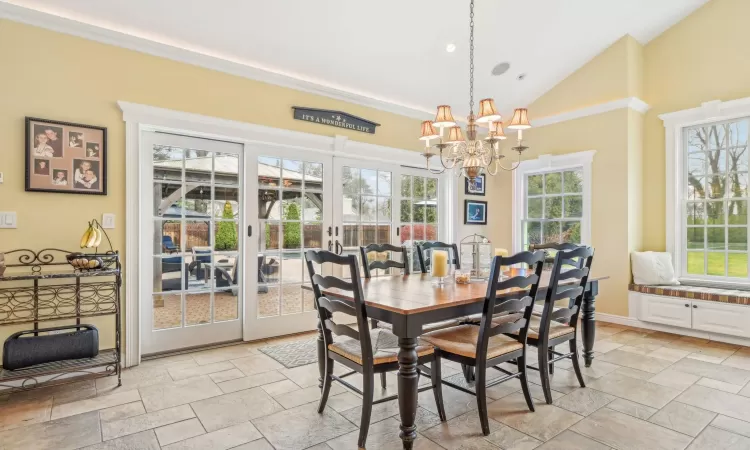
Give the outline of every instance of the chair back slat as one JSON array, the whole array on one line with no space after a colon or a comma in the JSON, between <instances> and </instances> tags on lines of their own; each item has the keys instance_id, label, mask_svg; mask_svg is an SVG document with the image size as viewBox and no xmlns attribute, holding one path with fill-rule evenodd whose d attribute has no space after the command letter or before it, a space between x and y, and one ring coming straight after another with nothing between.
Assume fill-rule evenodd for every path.
<instances>
[{"instance_id":1,"label":"chair back slat","mask_svg":"<svg viewBox=\"0 0 750 450\"><path fill-rule=\"evenodd\" d=\"M545 255L543 251L533 252L523 252L507 257L495 256L492 262L480 327L477 348L477 364L484 364L486 360L489 338L501 334L514 335L521 343L525 344L535 299L537 294L543 268ZM502 267L515 264L526 264L529 268L527 272L504 280L500 280ZM501 292L503 299L497 300L498 290L518 289L517 298L508 298L507 294ZM497 319L497 323L493 323L493 319Z\"/></svg>"},{"instance_id":2,"label":"chair back slat","mask_svg":"<svg viewBox=\"0 0 750 450\"><path fill-rule=\"evenodd\" d=\"M517 320L510 322L503 323L499 325L492 327L488 332L490 337L502 334L515 334L521 330L527 327L528 321L523 315L518 315L520 316Z\"/></svg>"},{"instance_id":3,"label":"chair back slat","mask_svg":"<svg viewBox=\"0 0 750 450\"><path fill-rule=\"evenodd\" d=\"M338 312L353 316L356 316L356 310L352 305L348 304L341 300L334 299L330 299L324 296L323 296L318 299L319 306L333 312Z\"/></svg>"},{"instance_id":4,"label":"chair back slat","mask_svg":"<svg viewBox=\"0 0 750 450\"><path fill-rule=\"evenodd\" d=\"M574 305L569 308L563 308L554 310L551 314L551 320L560 321L567 323L572 316L578 312L578 308Z\"/></svg>"},{"instance_id":5,"label":"chair back slat","mask_svg":"<svg viewBox=\"0 0 750 450\"><path fill-rule=\"evenodd\" d=\"M438 241L428 241L417 245L417 252L421 273L428 273L428 267L431 261L431 252L435 250L447 250L449 254L449 262L453 264L456 269L461 269L457 244L450 244Z\"/></svg>"},{"instance_id":6,"label":"chair back slat","mask_svg":"<svg viewBox=\"0 0 750 450\"><path fill-rule=\"evenodd\" d=\"M589 274L589 269L585 267L584 268L578 269L567 270L561 273L558 280L561 281L573 278L574 279L580 279ZM566 263L564 260L563 263L565 265L572 265ZM578 263L578 261L571 261L575 263Z\"/></svg>"},{"instance_id":7,"label":"chair back slat","mask_svg":"<svg viewBox=\"0 0 750 450\"><path fill-rule=\"evenodd\" d=\"M540 277L533 273L531 275L525 276L516 276L503 281L498 283L497 290L503 290L517 288L522 289L526 289L530 286L534 284L539 282Z\"/></svg>"},{"instance_id":8,"label":"chair back slat","mask_svg":"<svg viewBox=\"0 0 750 450\"><path fill-rule=\"evenodd\" d=\"M326 324L335 335L343 336L347 336L351 338L356 340L360 340L360 334L350 326L338 324L329 319L325 321Z\"/></svg>"},{"instance_id":9,"label":"chair back slat","mask_svg":"<svg viewBox=\"0 0 750 450\"><path fill-rule=\"evenodd\" d=\"M321 287L325 289L336 288L349 291L354 291L354 287L352 283L336 277L332 276L322 276L318 274L313 274L313 283L317 284Z\"/></svg>"},{"instance_id":10,"label":"chair back slat","mask_svg":"<svg viewBox=\"0 0 750 450\"><path fill-rule=\"evenodd\" d=\"M527 307L531 305L532 301L531 296L526 295L519 299L512 299L506 300L496 303L493 314L494 315L519 311L523 310Z\"/></svg>"},{"instance_id":11,"label":"chair back slat","mask_svg":"<svg viewBox=\"0 0 750 450\"><path fill-rule=\"evenodd\" d=\"M540 320L539 340L544 341L548 339L551 320L567 324L577 329L578 318L586 286L591 269L594 253L593 248L585 246L577 246L573 249L560 250L556 253L545 298L544 306ZM555 301L568 299L568 306L556 307ZM575 269L565 270L569 266L575 267Z\"/></svg>"},{"instance_id":12,"label":"chair back slat","mask_svg":"<svg viewBox=\"0 0 750 450\"><path fill-rule=\"evenodd\" d=\"M547 256L545 260L546 263L554 263L554 255L550 255L550 250L559 251L565 251L574 250L580 246L572 243L547 243L543 244L529 244L529 251L544 250ZM580 264L582 261L575 263L568 261L564 261L564 265L571 265L580 268Z\"/></svg>"},{"instance_id":13,"label":"chair back slat","mask_svg":"<svg viewBox=\"0 0 750 450\"><path fill-rule=\"evenodd\" d=\"M371 278L371 270L380 269L386 270L389 268L398 268L403 269L405 275L410 275L408 255L407 250L405 246L397 246L390 244L371 244L360 248L361 257L364 270L364 274L365 278ZM369 261L368 256L371 253L387 253L385 252L397 253L401 253L401 261L391 260L377 260Z\"/></svg>"},{"instance_id":14,"label":"chair back slat","mask_svg":"<svg viewBox=\"0 0 750 450\"><path fill-rule=\"evenodd\" d=\"M305 254L307 268L312 285L315 298L315 306L318 312L319 324L325 345L326 358L328 354L328 346L333 343L333 335L342 336L357 340L360 344L363 366L368 370L372 370L373 356L367 316L361 279L359 274L357 257L353 255L339 255L323 250L308 250ZM351 282L332 276L324 276L316 273L314 263L322 265L328 263L348 270L351 275ZM357 323L356 329L335 322L332 315L337 312L356 317ZM333 294L323 295L322 289L337 289L352 293L346 297L354 301L333 298Z\"/></svg>"},{"instance_id":15,"label":"chair back slat","mask_svg":"<svg viewBox=\"0 0 750 450\"><path fill-rule=\"evenodd\" d=\"M554 302L565 299L573 300L582 294L584 289L583 287L577 285L571 286L558 286L557 292L552 294L551 300Z\"/></svg>"}]
</instances>

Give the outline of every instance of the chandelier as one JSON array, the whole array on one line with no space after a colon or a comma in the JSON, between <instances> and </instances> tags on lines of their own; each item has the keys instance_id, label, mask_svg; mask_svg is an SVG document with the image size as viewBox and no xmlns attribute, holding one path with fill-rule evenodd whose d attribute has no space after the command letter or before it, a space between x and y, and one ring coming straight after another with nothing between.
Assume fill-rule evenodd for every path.
<instances>
[{"instance_id":1,"label":"chandelier","mask_svg":"<svg viewBox=\"0 0 750 450\"><path fill-rule=\"evenodd\" d=\"M485 172L495 176L500 169L508 171L516 170L521 161L521 154L529 147L523 146L523 130L530 128L527 108L516 108L507 129L518 130L518 145L512 148L518 155L518 161L505 168L500 162L504 157L499 146L500 141L506 139L503 129L502 118L496 108L494 99L488 98L480 101L478 118L474 113L474 0L470 0L470 5L469 102L470 109L465 139L461 127L456 124L449 105L438 105L435 121L423 121L420 140L425 140L426 150L422 155L427 159L427 168L431 173L440 174L446 170L457 168L457 176L464 175L468 180L473 186L478 176ZM439 156L440 165L437 169L430 166L430 161L433 156ZM478 137L478 126L487 127L487 136L482 139ZM431 139L439 139L434 146L437 150L433 153L430 143ZM448 131L447 136L443 136L446 128Z\"/></svg>"}]
</instances>

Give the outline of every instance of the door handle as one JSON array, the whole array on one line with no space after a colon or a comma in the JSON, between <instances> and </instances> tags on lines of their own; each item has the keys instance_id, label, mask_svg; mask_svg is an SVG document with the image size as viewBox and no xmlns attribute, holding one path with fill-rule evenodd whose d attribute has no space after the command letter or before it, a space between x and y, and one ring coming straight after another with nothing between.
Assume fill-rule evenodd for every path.
<instances>
[{"instance_id":1,"label":"door handle","mask_svg":"<svg viewBox=\"0 0 750 450\"><path fill-rule=\"evenodd\" d=\"M332 242L329 238L328 243L328 250L329 252L332 251L333 245L332 247Z\"/></svg>"},{"instance_id":2,"label":"door handle","mask_svg":"<svg viewBox=\"0 0 750 450\"><path fill-rule=\"evenodd\" d=\"M335 242L335 249L334 253L338 254L339 255L343 254L343 247L337 239Z\"/></svg>"},{"instance_id":3,"label":"door handle","mask_svg":"<svg viewBox=\"0 0 750 450\"><path fill-rule=\"evenodd\" d=\"M250 224L248 227L248 237L252 237L252 227Z\"/></svg>"}]
</instances>

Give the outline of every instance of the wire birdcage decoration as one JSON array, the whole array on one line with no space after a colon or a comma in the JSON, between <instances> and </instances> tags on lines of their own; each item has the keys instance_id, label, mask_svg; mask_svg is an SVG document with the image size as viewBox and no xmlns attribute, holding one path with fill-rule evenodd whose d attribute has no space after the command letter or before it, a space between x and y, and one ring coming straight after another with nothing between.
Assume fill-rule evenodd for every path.
<instances>
[{"instance_id":1,"label":"wire birdcage decoration","mask_svg":"<svg viewBox=\"0 0 750 450\"><path fill-rule=\"evenodd\" d=\"M491 241L486 237L478 234L473 234L462 239L460 243L460 257L462 270L471 271L471 279L480 280L487 280L489 276L492 259Z\"/></svg>"}]
</instances>

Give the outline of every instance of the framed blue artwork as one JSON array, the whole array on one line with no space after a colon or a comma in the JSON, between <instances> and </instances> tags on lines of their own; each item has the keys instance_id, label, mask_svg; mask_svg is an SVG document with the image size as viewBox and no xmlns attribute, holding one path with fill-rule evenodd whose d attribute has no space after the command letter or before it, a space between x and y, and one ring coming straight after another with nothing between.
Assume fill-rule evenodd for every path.
<instances>
[{"instance_id":1,"label":"framed blue artwork","mask_svg":"<svg viewBox=\"0 0 750 450\"><path fill-rule=\"evenodd\" d=\"M476 177L473 183L467 178L465 178L465 194L470 195L474 195L485 196L485 185L486 179L484 173Z\"/></svg>"},{"instance_id":2,"label":"framed blue artwork","mask_svg":"<svg viewBox=\"0 0 750 450\"><path fill-rule=\"evenodd\" d=\"M465 200L464 224L468 224L487 225L487 202L483 201Z\"/></svg>"}]
</instances>

